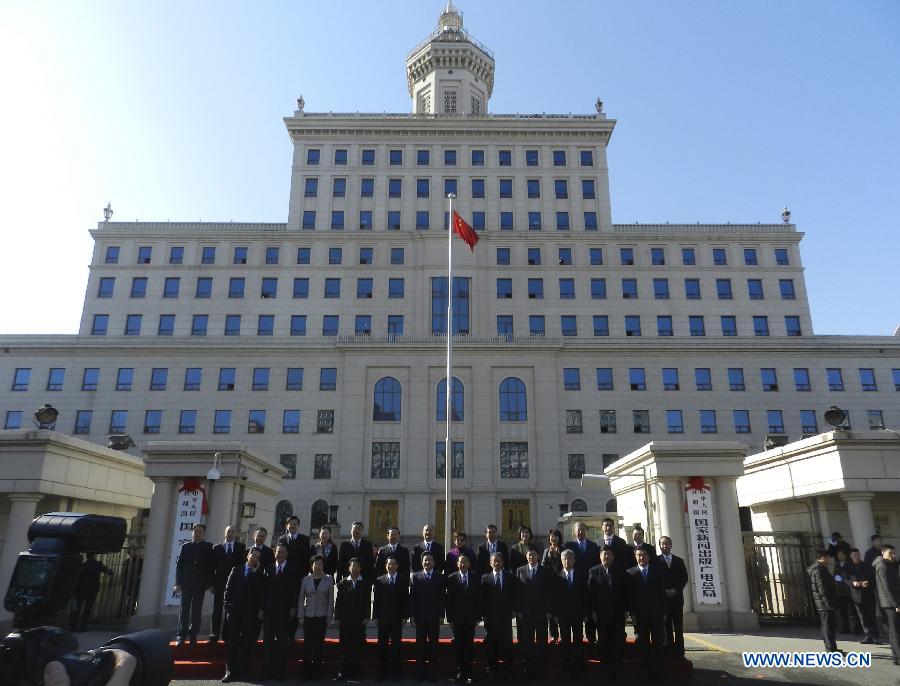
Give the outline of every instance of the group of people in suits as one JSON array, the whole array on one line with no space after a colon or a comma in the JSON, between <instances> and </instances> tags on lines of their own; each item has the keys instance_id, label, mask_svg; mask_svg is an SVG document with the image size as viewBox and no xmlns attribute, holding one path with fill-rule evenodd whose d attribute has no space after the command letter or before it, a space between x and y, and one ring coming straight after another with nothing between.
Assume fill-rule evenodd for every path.
<instances>
[{"instance_id":1,"label":"group of people in suits","mask_svg":"<svg viewBox=\"0 0 900 686\"><path fill-rule=\"evenodd\" d=\"M879 534L871 535L871 547L862 555L858 548L852 548L841 536L839 532L834 532L827 548L816 550L816 563L808 568L816 610L819 615L822 635L826 650L840 652L836 642L839 622L841 633L851 633L864 636L860 642L866 644L890 644L894 665L900 665L900 568L894 546L883 542ZM830 559L835 560L832 569Z\"/></svg>"},{"instance_id":2,"label":"group of people in suits","mask_svg":"<svg viewBox=\"0 0 900 686\"><path fill-rule=\"evenodd\" d=\"M284 677L289 647L300 625L304 630L303 665L305 678L320 677L326 627L338 622L341 660L338 679L358 678L367 625L377 624L378 679L401 676L400 645L405 622L415 627L417 676L422 680L436 677L436 648L442 619L452 628L457 681L474 682L474 637L477 624L484 623L487 670L494 680L510 679L517 660L528 678L546 678L548 643L557 644L563 666L573 678L584 673L586 645L596 644L605 674L621 675L626 616L631 614L646 677L662 677L664 650L683 655L682 613L683 591L688 579L685 561L671 553L671 540L661 537L658 550L643 540L643 530L635 529L633 546L616 535L613 519L603 520L603 538L589 541L584 523L574 524L574 539L563 544L561 531L549 531L546 548L537 543L529 526L520 526L518 543L509 546L499 539L496 525L488 525L476 550L469 547L466 533L456 531L449 551L434 539L434 525L424 525L421 540L411 550L401 544L399 528L389 527L385 544L377 548L363 536L363 523L353 522L349 539L334 545L326 525L315 543L299 532L299 520L293 516L272 549L265 545L267 531L259 528L249 549L235 540L235 528L227 527L223 543L213 546L203 541L204 527L196 524L192 541L183 545L177 566L182 605L178 642L196 642L204 590L213 589L214 603L210 641L226 640L228 657L224 683L247 676L261 627L263 636L262 677ZM200 592L195 575L208 572ZM515 622L519 655L514 654L513 628Z\"/></svg>"}]
</instances>

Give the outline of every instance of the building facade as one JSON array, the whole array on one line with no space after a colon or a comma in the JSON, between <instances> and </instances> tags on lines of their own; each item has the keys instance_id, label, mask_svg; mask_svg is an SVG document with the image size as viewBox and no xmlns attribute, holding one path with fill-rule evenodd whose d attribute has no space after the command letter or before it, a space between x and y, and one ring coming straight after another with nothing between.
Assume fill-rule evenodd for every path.
<instances>
[{"instance_id":1,"label":"building facade","mask_svg":"<svg viewBox=\"0 0 900 686\"><path fill-rule=\"evenodd\" d=\"M854 431L900 425L900 338L814 336L800 254L801 234L793 224L662 225L612 224L606 149L615 125L601 110L585 115L489 115L494 78L494 56L463 27L462 18L450 2L433 32L408 55L407 72L412 114L306 113L303 99L285 123L294 151L287 222L283 224L102 222L91 232L95 242L80 330L75 336L2 336L0 416L8 430L27 425L34 409L48 401L61 412L57 429L103 444L108 433L129 433L139 445L146 440L238 440L287 469L278 518L291 511L312 528L329 519L345 527L358 518L377 531L392 523L411 535L426 520L443 521L445 359L447 298L454 304L453 457L454 525L477 532L492 521L509 537L522 522L545 532L564 510L604 510L612 496L581 491L580 479L654 439L738 439L761 451L767 434L799 437L823 432L823 409L835 404L848 411ZM453 193L455 209L480 233L474 252L454 241L454 284L447 284L447 195Z\"/></svg>"}]
</instances>

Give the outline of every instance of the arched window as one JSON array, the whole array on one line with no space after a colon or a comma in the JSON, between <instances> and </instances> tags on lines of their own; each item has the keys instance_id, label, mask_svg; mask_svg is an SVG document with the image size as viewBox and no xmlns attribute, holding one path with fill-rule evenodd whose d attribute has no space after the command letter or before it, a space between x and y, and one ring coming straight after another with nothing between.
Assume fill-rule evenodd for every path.
<instances>
[{"instance_id":1,"label":"arched window","mask_svg":"<svg viewBox=\"0 0 900 686\"><path fill-rule=\"evenodd\" d=\"M464 421L464 385L458 378L454 377L453 379L451 399L451 420L455 422L458 421ZM438 383L437 392L436 421L446 421L446 377Z\"/></svg>"},{"instance_id":2,"label":"arched window","mask_svg":"<svg viewBox=\"0 0 900 686\"><path fill-rule=\"evenodd\" d=\"M401 385L394 377L386 377L379 380L375 385L373 419L374 421L389 422L401 421Z\"/></svg>"},{"instance_id":3,"label":"arched window","mask_svg":"<svg viewBox=\"0 0 900 686\"><path fill-rule=\"evenodd\" d=\"M606 512L617 512L617 500L614 498L607 501L606 506Z\"/></svg>"},{"instance_id":4,"label":"arched window","mask_svg":"<svg viewBox=\"0 0 900 686\"><path fill-rule=\"evenodd\" d=\"M311 506L310 521L310 530L317 530L328 523L329 513L328 503L324 500L315 500Z\"/></svg>"},{"instance_id":5,"label":"arched window","mask_svg":"<svg viewBox=\"0 0 900 686\"><path fill-rule=\"evenodd\" d=\"M525 385L520 379L513 377L508 377L501 382L499 389L500 413L500 422L522 422L527 421L527 410L526 389Z\"/></svg>"},{"instance_id":6,"label":"arched window","mask_svg":"<svg viewBox=\"0 0 900 686\"><path fill-rule=\"evenodd\" d=\"M576 499L572 501L570 507L570 511L574 513L575 512L587 512L588 508L587 503L582 499Z\"/></svg>"},{"instance_id":7,"label":"arched window","mask_svg":"<svg viewBox=\"0 0 900 686\"><path fill-rule=\"evenodd\" d=\"M276 504L272 540L276 540L278 536L284 533L286 529L287 520L293 515L293 508L292 503L288 500L281 500Z\"/></svg>"}]
</instances>

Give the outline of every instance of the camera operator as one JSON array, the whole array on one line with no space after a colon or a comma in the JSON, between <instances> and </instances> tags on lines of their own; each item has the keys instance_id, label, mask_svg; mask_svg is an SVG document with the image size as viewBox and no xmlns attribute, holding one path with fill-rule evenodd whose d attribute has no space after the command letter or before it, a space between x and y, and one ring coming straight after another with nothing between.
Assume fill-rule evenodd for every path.
<instances>
[{"instance_id":1,"label":"camera operator","mask_svg":"<svg viewBox=\"0 0 900 686\"><path fill-rule=\"evenodd\" d=\"M177 645L182 646L188 637L192 646L196 645L202 618L202 607L206 591L213 584L213 546L205 539L205 525L198 523L192 527L192 541L183 544L176 562L176 582L173 592L181 594L181 605L179 629L177 636Z\"/></svg>"},{"instance_id":2,"label":"camera operator","mask_svg":"<svg viewBox=\"0 0 900 686\"><path fill-rule=\"evenodd\" d=\"M120 649L110 649L115 658L115 666L112 676L104 686L128 686L138 664L137 659L129 653ZM47 663L43 675L43 686L71 686L71 680L63 664L55 660Z\"/></svg>"}]
</instances>

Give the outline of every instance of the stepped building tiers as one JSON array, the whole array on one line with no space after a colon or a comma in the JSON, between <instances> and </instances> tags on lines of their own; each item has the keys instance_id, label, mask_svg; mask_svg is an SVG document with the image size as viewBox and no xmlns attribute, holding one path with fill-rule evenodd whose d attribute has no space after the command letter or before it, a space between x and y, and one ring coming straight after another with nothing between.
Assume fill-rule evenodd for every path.
<instances>
[{"instance_id":1,"label":"stepped building tiers","mask_svg":"<svg viewBox=\"0 0 900 686\"><path fill-rule=\"evenodd\" d=\"M95 244L78 335L7 335L0 342L0 418L6 429L28 428L35 409L48 402L60 411L56 430L105 446L108 434L130 434L138 448L152 441L236 442L287 470L274 517L276 531L288 513L299 515L305 529L331 520L345 536L352 521L362 520L375 541L389 523L411 536L429 519L443 531L446 307L453 297L452 469L455 525L478 535L485 524L496 522L507 539L525 522L541 533L556 525L561 511L615 510L610 491L581 489L581 477L656 439L737 440L760 452L768 436L774 442L825 432L823 410L834 404L847 411L854 432L900 425L900 337L815 336L811 321L797 229L789 220L772 224L612 224L606 151L616 123L598 106L585 115L497 115L488 108L496 78L494 55L468 33L456 8L449 3L434 32L408 54L405 68L411 103L408 114L313 113L302 100L284 122L294 150L286 223L101 222L91 232ZM459 212L481 237L473 253L455 241L453 284L446 283L447 196L452 192ZM241 519L241 531L274 523Z\"/></svg>"}]
</instances>

